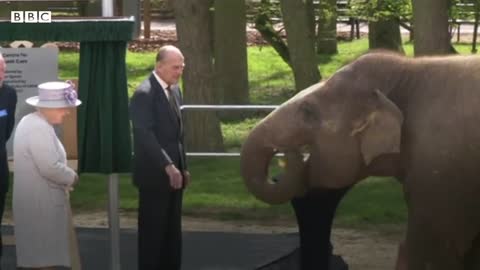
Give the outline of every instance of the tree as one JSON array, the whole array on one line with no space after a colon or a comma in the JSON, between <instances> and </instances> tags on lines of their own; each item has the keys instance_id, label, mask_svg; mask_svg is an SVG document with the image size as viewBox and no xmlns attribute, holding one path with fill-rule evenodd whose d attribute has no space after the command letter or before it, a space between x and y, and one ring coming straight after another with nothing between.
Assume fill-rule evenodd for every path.
<instances>
[{"instance_id":1,"label":"tree","mask_svg":"<svg viewBox=\"0 0 480 270\"><path fill-rule=\"evenodd\" d=\"M410 20L411 16L411 9L410 0L373 0L366 2L363 0L353 0L352 5L352 16L358 17L368 20L369 24L369 49L376 49L381 48L396 51L404 53L400 30L400 25L407 26L401 21Z\"/></svg>"},{"instance_id":2,"label":"tree","mask_svg":"<svg viewBox=\"0 0 480 270\"><path fill-rule=\"evenodd\" d=\"M274 22L272 21L272 17L282 18L280 13L279 13L277 8L268 0L261 0L259 9L257 10L256 15L254 20L255 26L257 30L266 41L272 46L282 59L286 63L291 67L289 50L287 45L282 38L281 33L274 28Z\"/></svg>"},{"instance_id":3,"label":"tree","mask_svg":"<svg viewBox=\"0 0 480 270\"><path fill-rule=\"evenodd\" d=\"M448 26L448 16L449 0L412 0L413 8L414 43L414 50L415 56L426 55L450 54L452 51Z\"/></svg>"},{"instance_id":4,"label":"tree","mask_svg":"<svg viewBox=\"0 0 480 270\"><path fill-rule=\"evenodd\" d=\"M148 39L150 38L151 20L151 5L150 0L143 0L143 14L144 32L144 38Z\"/></svg>"},{"instance_id":5,"label":"tree","mask_svg":"<svg viewBox=\"0 0 480 270\"><path fill-rule=\"evenodd\" d=\"M316 10L315 5L313 0L305 0L305 4L306 14L308 29L310 33L311 36L315 36L316 16Z\"/></svg>"},{"instance_id":6,"label":"tree","mask_svg":"<svg viewBox=\"0 0 480 270\"><path fill-rule=\"evenodd\" d=\"M398 22L400 20L399 16L395 14L392 9L393 9L389 4L389 0L377 0L376 7L377 11L387 11L381 16L382 13L375 14L374 19L369 22L369 49L376 49L381 48L400 52L404 53L401 36L400 29Z\"/></svg>"},{"instance_id":7,"label":"tree","mask_svg":"<svg viewBox=\"0 0 480 270\"><path fill-rule=\"evenodd\" d=\"M210 6L210 0L177 0L173 2L175 15L177 34L180 48L184 54L186 66L184 72L183 83L185 102L188 104L213 104L214 100L212 46L210 39L211 23L209 10ZM189 151L223 151L223 140L219 120L214 112L197 111L193 112L185 111L187 136L186 140Z\"/></svg>"},{"instance_id":8,"label":"tree","mask_svg":"<svg viewBox=\"0 0 480 270\"><path fill-rule=\"evenodd\" d=\"M249 104L248 74L247 56L246 41L246 6L244 0L216 0L214 6L214 45L216 85L224 104Z\"/></svg>"},{"instance_id":9,"label":"tree","mask_svg":"<svg viewBox=\"0 0 480 270\"><path fill-rule=\"evenodd\" d=\"M369 36L368 34L369 42L369 49L377 49L381 48L399 52L404 53L399 25L396 20L392 19L380 19L377 21L373 21L369 22Z\"/></svg>"},{"instance_id":10,"label":"tree","mask_svg":"<svg viewBox=\"0 0 480 270\"><path fill-rule=\"evenodd\" d=\"M317 26L317 30L316 51L319 54L335 54L338 52L337 45L337 32L336 28L337 18L337 9L336 0L321 0L318 7L319 13L319 18Z\"/></svg>"},{"instance_id":11,"label":"tree","mask_svg":"<svg viewBox=\"0 0 480 270\"><path fill-rule=\"evenodd\" d=\"M287 37L288 48L290 57L291 65L294 74L296 90L299 91L321 80L321 77L317 65L317 60L314 47L313 37L309 29L307 11L305 2L301 0L280 0L280 4Z\"/></svg>"}]
</instances>

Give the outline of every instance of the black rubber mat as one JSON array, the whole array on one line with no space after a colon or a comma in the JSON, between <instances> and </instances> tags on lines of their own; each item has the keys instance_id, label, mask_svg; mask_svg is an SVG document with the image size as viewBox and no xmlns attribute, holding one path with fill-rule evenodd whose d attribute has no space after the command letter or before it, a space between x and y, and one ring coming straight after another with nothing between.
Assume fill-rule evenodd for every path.
<instances>
[{"instance_id":1,"label":"black rubber mat","mask_svg":"<svg viewBox=\"0 0 480 270\"><path fill-rule=\"evenodd\" d=\"M297 234L260 234L217 232L194 232L188 231L183 233L183 247L182 270L253 270L288 254L298 246L298 239ZM99 228L77 228L83 270L109 270L109 253L108 230ZM137 258L136 231L131 229L121 230L120 244L121 270L137 270L136 263ZM15 246L5 246L1 265L3 270L15 270ZM13 230L9 225L2 228L3 235L11 235Z\"/></svg>"}]
</instances>

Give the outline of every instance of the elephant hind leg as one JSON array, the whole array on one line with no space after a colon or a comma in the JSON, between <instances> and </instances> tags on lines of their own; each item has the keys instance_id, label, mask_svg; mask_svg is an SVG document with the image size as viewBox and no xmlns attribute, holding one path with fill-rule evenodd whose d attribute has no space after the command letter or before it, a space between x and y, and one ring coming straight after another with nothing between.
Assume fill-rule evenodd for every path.
<instances>
[{"instance_id":1,"label":"elephant hind leg","mask_svg":"<svg viewBox=\"0 0 480 270\"><path fill-rule=\"evenodd\" d=\"M460 259L456 258L452 258L451 254L445 254L449 252L444 252L445 256L440 255L432 260L434 262L427 263L427 268L425 269L432 270L465 270L463 263ZM480 269L476 268L476 270L480 270Z\"/></svg>"},{"instance_id":2,"label":"elephant hind leg","mask_svg":"<svg viewBox=\"0 0 480 270\"><path fill-rule=\"evenodd\" d=\"M395 266L395 270L407 270L407 253L405 241L403 241L399 244L398 248L397 259Z\"/></svg>"},{"instance_id":3,"label":"elephant hind leg","mask_svg":"<svg viewBox=\"0 0 480 270\"><path fill-rule=\"evenodd\" d=\"M445 243L441 243L427 231L414 226L409 222L407 231L406 244L407 249L406 256L408 263L408 270L464 270L462 261L456 254L457 253L447 247ZM480 268L475 268L475 270L480 270Z\"/></svg>"},{"instance_id":4,"label":"elephant hind leg","mask_svg":"<svg viewBox=\"0 0 480 270\"><path fill-rule=\"evenodd\" d=\"M458 253L453 246L444 244L446 243L442 240L438 241L431 241L431 250L427 256L426 269L429 270L467 270L464 267L464 261L463 257L458 255ZM480 270L480 268L473 268L476 270Z\"/></svg>"},{"instance_id":5,"label":"elephant hind leg","mask_svg":"<svg viewBox=\"0 0 480 270\"><path fill-rule=\"evenodd\" d=\"M471 248L467 253L465 257L465 270L480 270L480 235L477 235L477 236L473 242Z\"/></svg>"}]
</instances>

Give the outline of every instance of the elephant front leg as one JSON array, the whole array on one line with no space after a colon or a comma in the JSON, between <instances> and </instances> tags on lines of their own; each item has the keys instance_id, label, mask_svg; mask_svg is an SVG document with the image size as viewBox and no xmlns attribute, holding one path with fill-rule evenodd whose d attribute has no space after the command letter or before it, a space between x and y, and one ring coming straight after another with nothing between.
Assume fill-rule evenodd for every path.
<instances>
[{"instance_id":1,"label":"elephant front leg","mask_svg":"<svg viewBox=\"0 0 480 270\"><path fill-rule=\"evenodd\" d=\"M406 246L407 250L406 254L407 260L408 270L434 270L430 268L427 268L426 261L426 253L425 255L426 242L425 235L422 235L420 231L417 227L413 225L412 219L413 218L409 217L408 228L407 226Z\"/></svg>"}]
</instances>

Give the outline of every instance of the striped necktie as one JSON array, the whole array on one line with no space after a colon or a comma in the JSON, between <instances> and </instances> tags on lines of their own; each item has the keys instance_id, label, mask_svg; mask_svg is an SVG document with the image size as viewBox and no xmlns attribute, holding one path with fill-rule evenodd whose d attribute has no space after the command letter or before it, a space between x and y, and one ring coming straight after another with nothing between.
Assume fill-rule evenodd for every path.
<instances>
[{"instance_id":1,"label":"striped necktie","mask_svg":"<svg viewBox=\"0 0 480 270\"><path fill-rule=\"evenodd\" d=\"M176 101L174 94L170 86L170 85L166 87L166 89L168 92L169 93L168 98L169 103L172 109L176 115L179 121L180 119L180 113L177 102Z\"/></svg>"}]
</instances>

